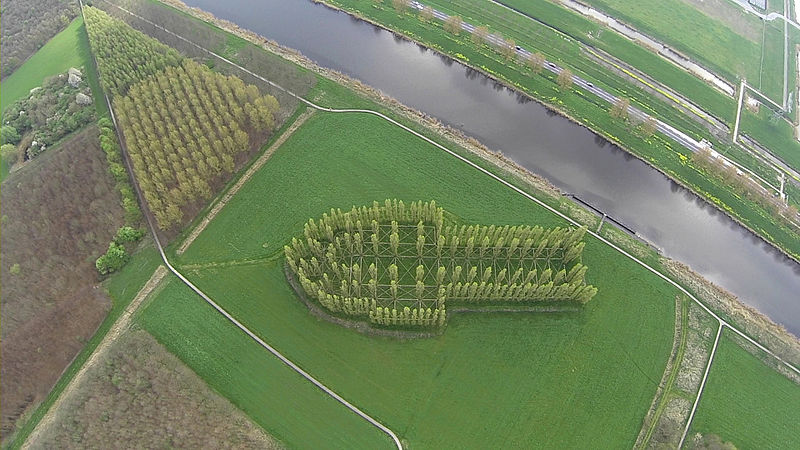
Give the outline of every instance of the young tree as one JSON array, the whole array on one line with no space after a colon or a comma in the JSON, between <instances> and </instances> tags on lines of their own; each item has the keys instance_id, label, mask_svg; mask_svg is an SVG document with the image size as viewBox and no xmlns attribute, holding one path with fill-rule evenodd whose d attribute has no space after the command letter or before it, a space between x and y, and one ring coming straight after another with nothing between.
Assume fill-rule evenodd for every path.
<instances>
[{"instance_id":1,"label":"young tree","mask_svg":"<svg viewBox=\"0 0 800 450\"><path fill-rule=\"evenodd\" d=\"M503 57L510 61L511 60L515 59L517 54L515 41L512 39L508 39L501 44L500 51Z\"/></svg>"},{"instance_id":2,"label":"young tree","mask_svg":"<svg viewBox=\"0 0 800 450\"><path fill-rule=\"evenodd\" d=\"M531 53L527 58L526 63L533 73L539 74L543 70L546 60L543 54L539 52Z\"/></svg>"},{"instance_id":3,"label":"young tree","mask_svg":"<svg viewBox=\"0 0 800 450\"><path fill-rule=\"evenodd\" d=\"M392 4L398 14L401 14L405 12L409 8L410 4L410 0L392 0Z\"/></svg>"},{"instance_id":4,"label":"young tree","mask_svg":"<svg viewBox=\"0 0 800 450\"><path fill-rule=\"evenodd\" d=\"M445 31L455 35L459 35L462 29L462 20L460 16L453 15L448 17L445 22L444 27Z\"/></svg>"},{"instance_id":5,"label":"young tree","mask_svg":"<svg viewBox=\"0 0 800 450\"><path fill-rule=\"evenodd\" d=\"M558 75L557 79L557 83L562 90L566 90L571 87L573 82L572 78L573 76L572 72L568 69L564 68Z\"/></svg>"},{"instance_id":6,"label":"young tree","mask_svg":"<svg viewBox=\"0 0 800 450\"><path fill-rule=\"evenodd\" d=\"M646 138L653 136L657 130L657 120L651 116L646 119L640 126L641 134Z\"/></svg>"},{"instance_id":7,"label":"young tree","mask_svg":"<svg viewBox=\"0 0 800 450\"><path fill-rule=\"evenodd\" d=\"M629 118L629 114L630 100L626 98L618 98L616 102L613 105L610 111L610 114L613 118L618 119L625 121Z\"/></svg>"},{"instance_id":8,"label":"young tree","mask_svg":"<svg viewBox=\"0 0 800 450\"><path fill-rule=\"evenodd\" d=\"M479 26L473 29L471 37L472 42L479 46L484 44L489 34L488 27L484 26Z\"/></svg>"},{"instance_id":9,"label":"young tree","mask_svg":"<svg viewBox=\"0 0 800 450\"><path fill-rule=\"evenodd\" d=\"M434 12L433 8L429 6L425 6L421 11L419 15L420 20L427 23L428 22L432 21L434 17Z\"/></svg>"}]
</instances>

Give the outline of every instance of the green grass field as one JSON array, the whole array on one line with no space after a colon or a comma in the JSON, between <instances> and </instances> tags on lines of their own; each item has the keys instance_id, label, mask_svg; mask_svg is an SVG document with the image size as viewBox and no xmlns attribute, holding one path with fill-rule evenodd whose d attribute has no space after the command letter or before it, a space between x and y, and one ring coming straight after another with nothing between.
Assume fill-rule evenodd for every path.
<instances>
[{"instance_id":1,"label":"green grass field","mask_svg":"<svg viewBox=\"0 0 800 450\"><path fill-rule=\"evenodd\" d=\"M590 268L586 279L601 290L583 312L551 314L454 314L442 337L405 341L365 336L311 316L285 281L280 250L286 241L302 231L302 223L332 207L347 207L389 197L432 199L462 220L478 223L564 225L559 218L467 165L373 116L316 113L233 198L180 260L187 275L232 314L306 370L400 434L412 448L471 447L489 448L540 445L563 447L592 446L617 447L633 445L672 346L675 290L607 247L590 238L583 260ZM170 286L141 314L141 325L271 433L293 447L316 447L319 431L348 436L348 447L374 447L361 427L337 425L341 419L320 421L311 415L325 407L323 399L301 397L310 409L288 414L282 412L302 407L284 396L291 388L266 382L273 372L264 367L276 363L254 343L228 344L244 338L232 326L221 327L199 297L181 294L179 288ZM256 258L254 263L235 262L243 258ZM272 411L273 399L283 405Z\"/></svg>"},{"instance_id":2,"label":"green grass field","mask_svg":"<svg viewBox=\"0 0 800 450\"><path fill-rule=\"evenodd\" d=\"M88 64L89 53L82 19L78 17L72 21L68 27L55 36L14 72L3 80L0 86L2 93L0 100L0 113L17 100L28 95L30 89L40 86L45 78L67 71L71 67L80 67Z\"/></svg>"},{"instance_id":3,"label":"green grass field","mask_svg":"<svg viewBox=\"0 0 800 450\"><path fill-rule=\"evenodd\" d=\"M156 299L140 316L139 320L153 336L186 363L215 390L223 395L276 438L296 448L388 448L391 442L387 436L303 379L226 320L176 278L172 276Z\"/></svg>"},{"instance_id":4,"label":"green grass field","mask_svg":"<svg viewBox=\"0 0 800 450\"><path fill-rule=\"evenodd\" d=\"M649 0L633 2L625 0L593 0L589 3L607 13L632 25L641 31L676 48L706 65L711 69L734 83L738 77L756 80L759 75L759 63L761 55L761 44L759 40L749 39L743 34L734 29L734 25L708 16L682 0ZM759 27L760 21L754 16L744 16L750 26Z\"/></svg>"},{"instance_id":5,"label":"green grass field","mask_svg":"<svg viewBox=\"0 0 800 450\"><path fill-rule=\"evenodd\" d=\"M784 46L784 27L782 21L768 22L764 28L764 38L763 59L760 64L760 74L759 79L760 87L760 91L779 104L783 104ZM789 80L790 86L794 80L793 76ZM793 71L794 66L789 68L790 72Z\"/></svg>"},{"instance_id":6,"label":"green grass field","mask_svg":"<svg viewBox=\"0 0 800 450\"><path fill-rule=\"evenodd\" d=\"M721 339L690 433L717 434L725 441L730 441L740 449L787 449L800 447L800 396L800 386L764 364L758 359L737 345L731 337L730 331L725 331Z\"/></svg>"}]
</instances>

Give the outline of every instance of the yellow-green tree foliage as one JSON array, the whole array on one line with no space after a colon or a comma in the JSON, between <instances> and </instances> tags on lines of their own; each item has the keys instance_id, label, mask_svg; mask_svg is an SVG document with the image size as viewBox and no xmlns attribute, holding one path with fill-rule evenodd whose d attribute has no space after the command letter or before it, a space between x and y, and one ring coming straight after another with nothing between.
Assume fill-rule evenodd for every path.
<instances>
[{"instance_id":1,"label":"yellow-green tree foliage","mask_svg":"<svg viewBox=\"0 0 800 450\"><path fill-rule=\"evenodd\" d=\"M159 73L131 86L127 96L115 98L114 104L133 164L134 172L149 206L162 229L168 229L182 223L187 207L210 198L216 189L222 186L236 168L238 154L250 151L261 143L275 125L274 114L280 109L277 100L271 96L263 96L255 86L246 84L239 78L217 73L186 58L179 67L169 67Z\"/></svg>"},{"instance_id":2,"label":"yellow-green tree foliage","mask_svg":"<svg viewBox=\"0 0 800 450\"><path fill-rule=\"evenodd\" d=\"M90 42L101 76L101 84L106 91L113 96L126 93L131 85L170 66L178 66L183 58L177 51L134 29L121 20L112 17L102 10L88 6L84 8L85 21Z\"/></svg>"}]
</instances>

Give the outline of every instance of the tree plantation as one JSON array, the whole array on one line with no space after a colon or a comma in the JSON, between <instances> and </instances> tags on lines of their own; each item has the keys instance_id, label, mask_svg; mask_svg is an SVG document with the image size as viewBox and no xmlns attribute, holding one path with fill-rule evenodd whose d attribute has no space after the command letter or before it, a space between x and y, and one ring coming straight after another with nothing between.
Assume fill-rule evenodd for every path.
<instances>
[{"instance_id":1,"label":"tree plantation","mask_svg":"<svg viewBox=\"0 0 800 450\"><path fill-rule=\"evenodd\" d=\"M103 11L93 7L84 7L85 20L90 42L101 76L101 84L106 91L113 96L127 93L130 86L148 76L159 72L166 67L179 65L183 58L177 51L135 30L122 21L111 17Z\"/></svg>"},{"instance_id":2,"label":"tree plantation","mask_svg":"<svg viewBox=\"0 0 800 450\"><path fill-rule=\"evenodd\" d=\"M115 57L104 62L102 56L97 57L104 79L114 80L106 87L116 94L113 102L133 165L133 169L149 207L162 229L172 229L188 218L225 183L233 172L246 161L253 150L258 148L275 126L274 114L280 109L275 97L262 95L256 86L246 84L238 77L221 75L189 59L182 59L176 52L100 11L87 8L87 21L94 47L108 48L108 54Z\"/></svg>"},{"instance_id":3,"label":"tree plantation","mask_svg":"<svg viewBox=\"0 0 800 450\"><path fill-rule=\"evenodd\" d=\"M317 221L311 219L305 225L303 238L295 238L284 249L292 275L296 277L308 297L316 300L332 313L368 321L373 325L415 327L442 326L447 318L445 304L512 307L540 302L586 304L598 290L584 283L586 268L580 261L584 245L581 241L586 229L543 228L526 226L490 226L445 224L444 211L433 202L413 202L407 205L402 201L386 200L383 206L376 202L370 207L354 208L348 212L332 210Z\"/></svg>"},{"instance_id":4,"label":"tree plantation","mask_svg":"<svg viewBox=\"0 0 800 450\"><path fill-rule=\"evenodd\" d=\"M219 74L186 59L180 67L172 67L133 86L127 96L114 101L132 160L135 174L140 183L147 201L160 226L166 230L182 222L184 207L200 199L207 200L212 196L212 186L220 186L235 171L237 155L246 153L259 145L274 126L273 114L279 109L278 103L272 96L261 96L256 86L246 86L240 79Z\"/></svg>"}]
</instances>

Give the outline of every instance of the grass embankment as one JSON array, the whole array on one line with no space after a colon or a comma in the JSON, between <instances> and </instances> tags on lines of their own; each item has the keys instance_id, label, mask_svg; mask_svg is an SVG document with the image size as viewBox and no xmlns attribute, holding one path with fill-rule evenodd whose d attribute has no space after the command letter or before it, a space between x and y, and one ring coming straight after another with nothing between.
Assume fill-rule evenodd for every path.
<instances>
[{"instance_id":1,"label":"grass embankment","mask_svg":"<svg viewBox=\"0 0 800 450\"><path fill-rule=\"evenodd\" d=\"M122 270L105 281L102 285L108 292L112 300L112 308L97 330L81 351L66 369L43 402L39 404L31 415L15 433L4 447L15 449L21 447L27 437L36 426L64 389L70 382L105 336L113 324L153 273L160 262L159 254L152 245L147 245L137 252Z\"/></svg>"},{"instance_id":2,"label":"grass embankment","mask_svg":"<svg viewBox=\"0 0 800 450\"><path fill-rule=\"evenodd\" d=\"M556 314L456 314L441 337L404 342L367 336L312 317L287 284L283 273L281 247L302 229L302 223L332 207L347 207L394 195L403 199L431 198L464 221L512 224L565 225L562 220L504 186L415 137L375 117L356 114L338 115L318 113L308 120L239 191L180 259L188 276L231 313L314 376L400 434L412 447L472 447L525 446L538 441L561 447L596 445L614 447L632 445L659 381L671 348L676 290L606 246L590 238L582 261L590 267L587 280L601 290L583 312ZM363 447L363 427L324 418L324 399L314 395L304 406L284 396L293 389L290 378L275 384L269 382L276 361L211 311L201 300L172 285L154 300L141 317L142 326L274 435L291 446L314 447L319 433L348 439L348 447ZM264 259L253 263L231 261L245 258Z\"/></svg>"},{"instance_id":3,"label":"grass embankment","mask_svg":"<svg viewBox=\"0 0 800 450\"><path fill-rule=\"evenodd\" d=\"M800 236L787 225L775 219L772 214L752 201L741 197L719 179L708 174L695 166L691 159L692 152L658 133L650 137L644 137L627 122L612 118L609 113L610 104L574 86L566 91L559 89L553 74L546 70L537 76L520 63L510 63L489 47L475 45L466 33L456 36L444 31L441 22L424 23L411 13L399 15L387 5L379 6L357 0L325 0L332 4L347 5L347 10L380 23L496 77L561 111L610 140L618 144L689 188L795 258L800 258ZM737 147L723 147L715 144L715 149L734 159L747 159ZM613 90L599 81L598 85ZM536 44L532 49L537 49L542 44Z\"/></svg>"},{"instance_id":4,"label":"grass embankment","mask_svg":"<svg viewBox=\"0 0 800 450\"><path fill-rule=\"evenodd\" d=\"M740 126L740 132L749 136L768 148L776 155L789 165L800 170L800 142L794 137L794 126L779 118L774 118L772 109L762 106L757 115L744 108L742 112Z\"/></svg>"},{"instance_id":5,"label":"grass embankment","mask_svg":"<svg viewBox=\"0 0 800 450\"><path fill-rule=\"evenodd\" d=\"M738 30L734 28L760 28L761 22L756 16L747 15L737 18L742 24L736 24L731 21L723 21L710 17L683 0L649 0L634 2L623 0L593 0L592 5L606 12L610 15L630 24L640 31L677 49L700 62L727 79L733 84L742 77L752 80L758 79L761 53L761 41L743 29Z\"/></svg>"},{"instance_id":6,"label":"grass embankment","mask_svg":"<svg viewBox=\"0 0 800 450\"><path fill-rule=\"evenodd\" d=\"M733 338L731 332L726 330L721 338L692 426L689 438L695 433L716 434L740 448L783 449L800 447L800 429L797 425L800 421L800 386L774 370L739 346Z\"/></svg>"}]
</instances>

